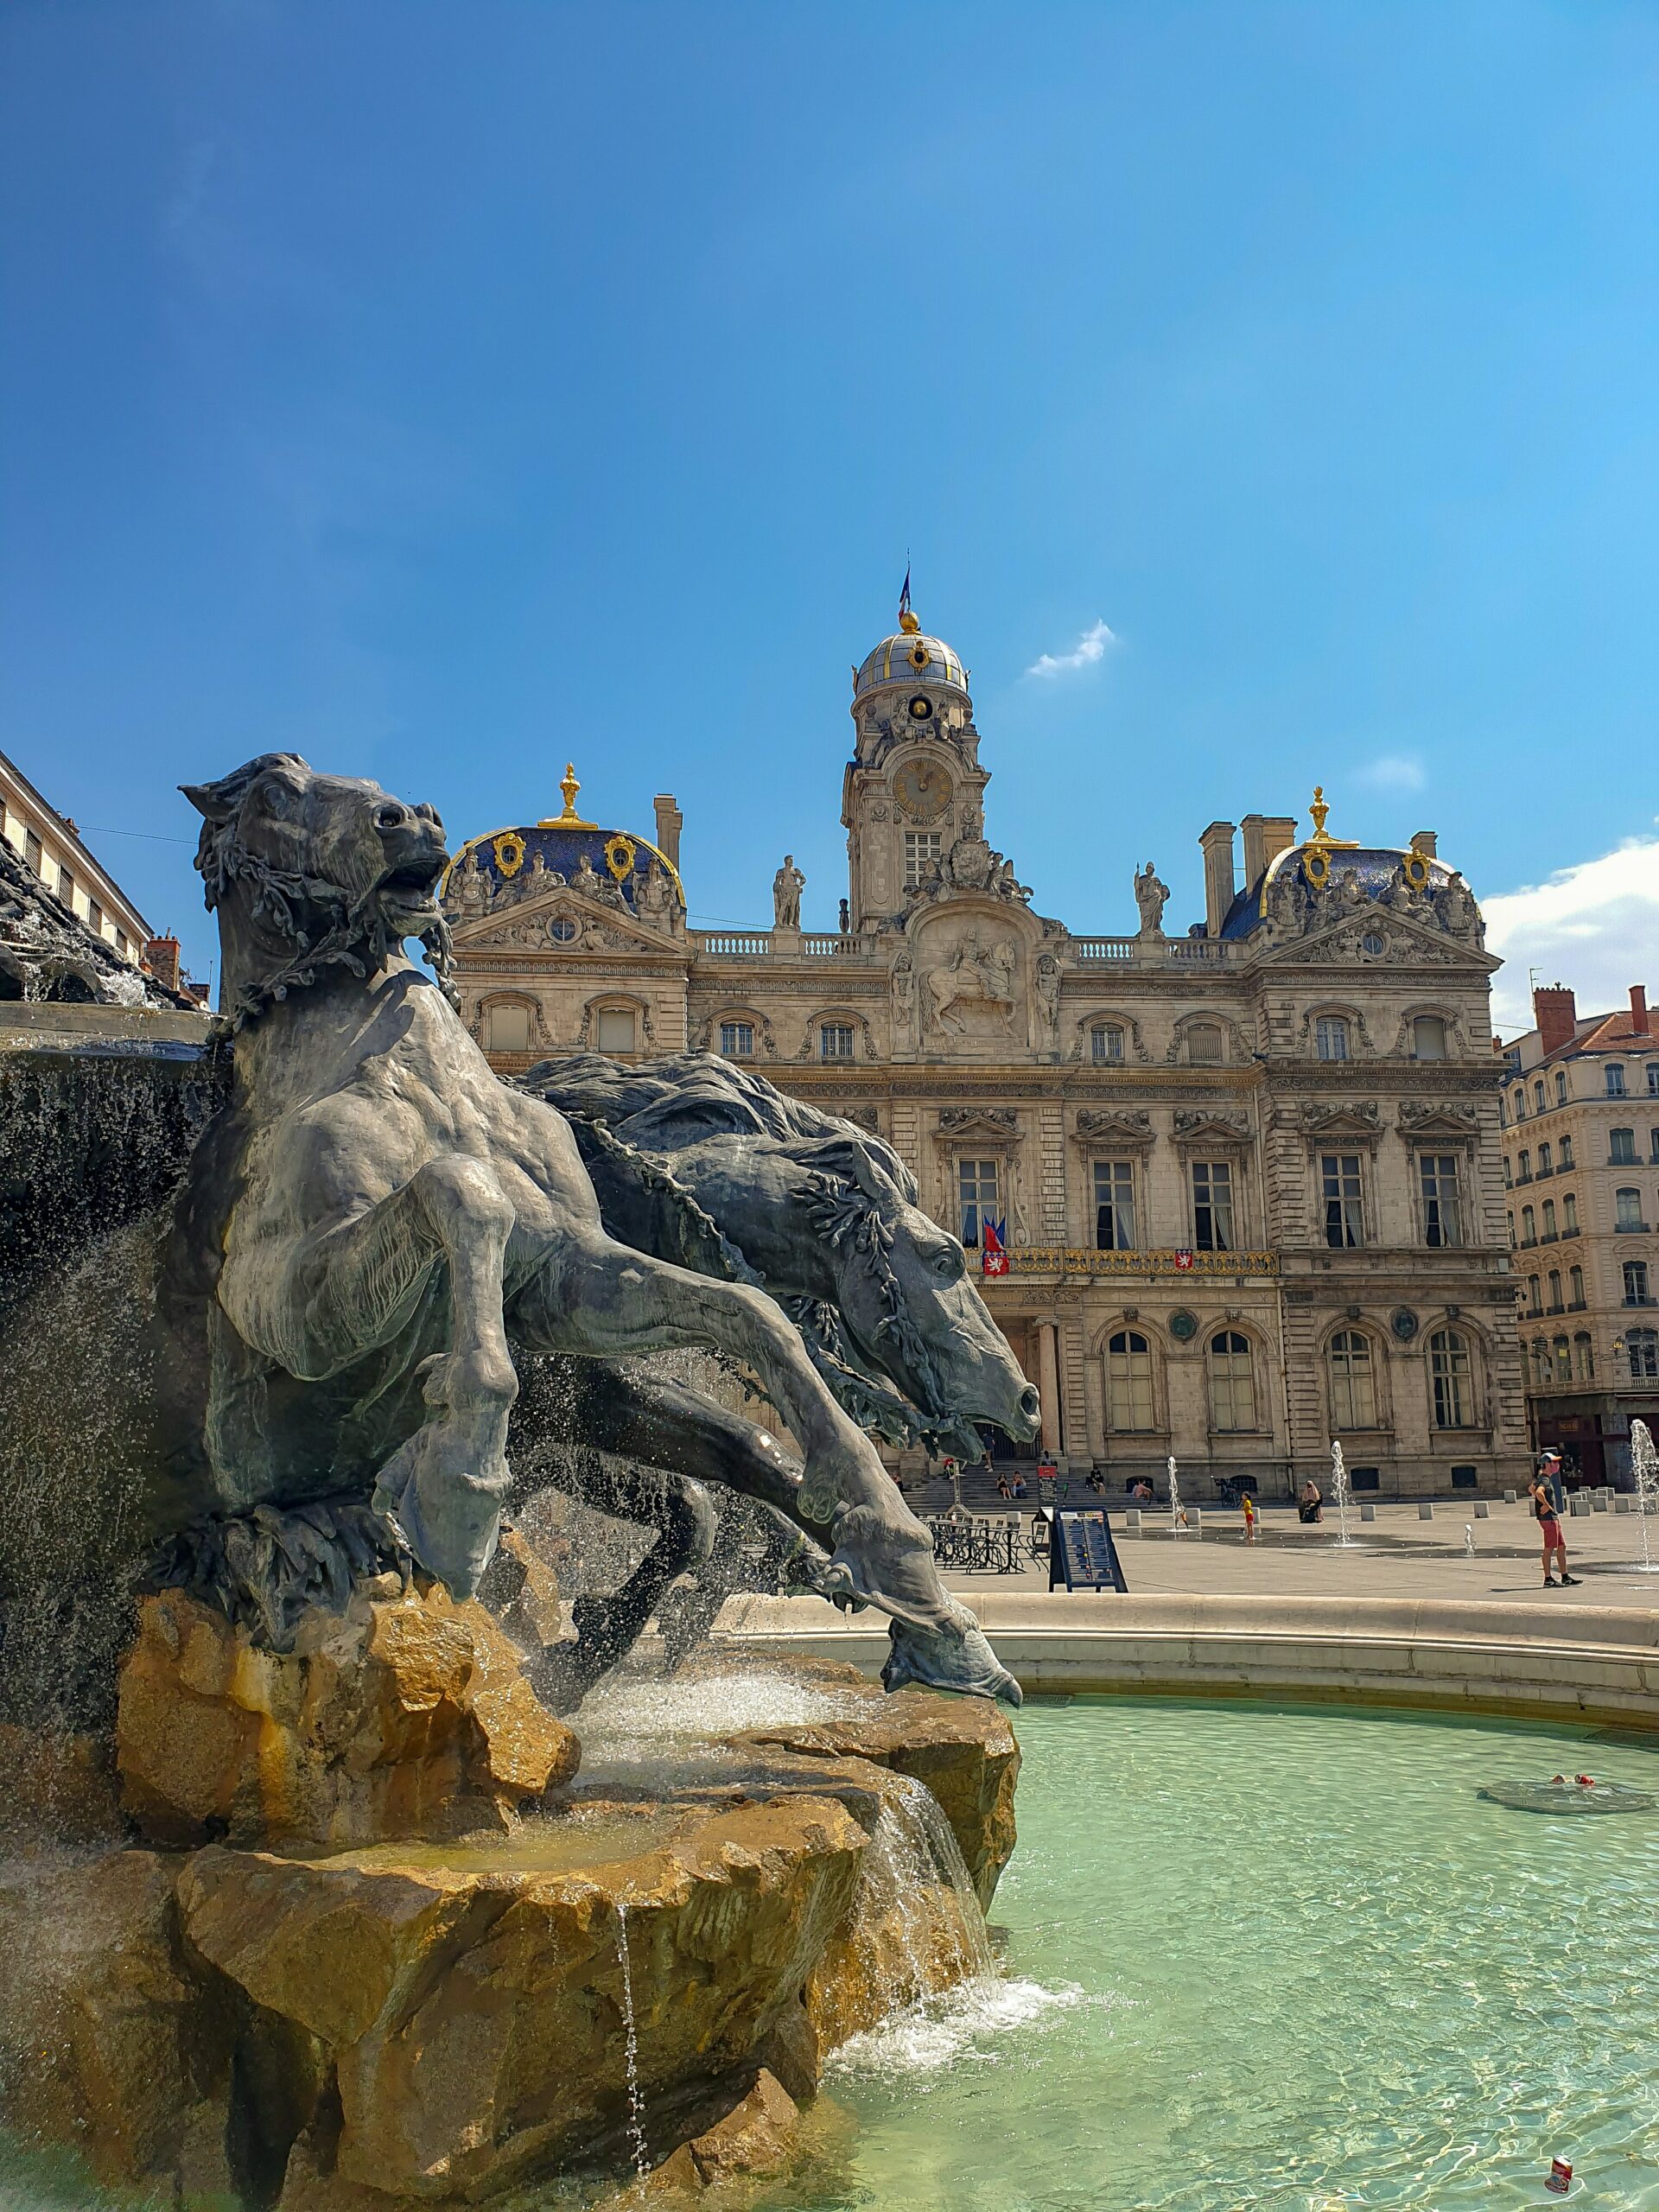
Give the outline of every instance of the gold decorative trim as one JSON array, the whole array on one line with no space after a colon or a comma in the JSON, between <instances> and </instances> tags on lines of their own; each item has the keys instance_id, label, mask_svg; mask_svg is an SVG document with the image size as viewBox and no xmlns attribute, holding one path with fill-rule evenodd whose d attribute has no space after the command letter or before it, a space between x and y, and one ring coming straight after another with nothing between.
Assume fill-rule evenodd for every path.
<instances>
[{"instance_id":1,"label":"gold decorative trim","mask_svg":"<svg viewBox=\"0 0 1659 2212\"><path fill-rule=\"evenodd\" d=\"M1065 1276L1182 1276L1215 1279L1243 1276L1277 1276L1280 1268L1278 1253L1271 1251L1222 1253L1189 1252L1184 1255L1173 1248L1139 1251L1103 1251L1089 1248L1015 1247L1007 1253L1014 1274L1060 1274Z\"/></svg>"},{"instance_id":2,"label":"gold decorative trim","mask_svg":"<svg viewBox=\"0 0 1659 2212\"><path fill-rule=\"evenodd\" d=\"M510 830L495 835L492 842L493 853L498 867L504 876L510 878L516 875L524 864L527 849L524 840L518 832Z\"/></svg>"},{"instance_id":3,"label":"gold decorative trim","mask_svg":"<svg viewBox=\"0 0 1659 2212\"><path fill-rule=\"evenodd\" d=\"M607 868L619 885L633 872L636 856L635 847L627 836L618 832L608 840L604 849L604 856Z\"/></svg>"}]
</instances>

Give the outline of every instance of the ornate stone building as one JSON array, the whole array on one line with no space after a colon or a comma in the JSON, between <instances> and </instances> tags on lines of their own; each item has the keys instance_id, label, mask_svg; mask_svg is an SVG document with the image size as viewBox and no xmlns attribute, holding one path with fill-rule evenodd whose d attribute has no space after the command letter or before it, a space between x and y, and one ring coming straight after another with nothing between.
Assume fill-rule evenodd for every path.
<instances>
[{"instance_id":1,"label":"ornate stone building","mask_svg":"<svg viewBox=\"0 0 1659 2212\"><path fill-rule=\"evenodd\" d=\"M680 811L659 795L653 839L582 821L568 772L563 815L472 840L447 884L463 1010L500 1071L579 1049L653 1055L699 1047L750 1061L779 1085L882 1132L915 1171L926 1207L982 1250L988 1219L1007 1249L1007 1272L986 1274L986 1297L1045 1402L1045 1441L1065 1467L1109 1469L1113 1486L1176 1455L1190 1494L1249 1472L1269 1496L1327 1468L1337 1435L1359 1488L1392 1495L1515 1484L1528 1448L1502 1181L1489 993L1492 969L1477 902L1424 832L1405 851L1357 845L1328 835L1321 793L1306 839L1291 816L1246 816L1237 883L1233 823L1202 831L1207 915L1186 934L1165 933L1166 888L1149 863L1135 874L1136 934L1084 934L1033 910L1030 893L985 833L986 769L961 659L906 615L856 670L842 804L850 879L837 932L799 928L800 874L788 858L774 880L774 925L749 931L690 930L677 869Z\"/></svg>"}]
</instances>

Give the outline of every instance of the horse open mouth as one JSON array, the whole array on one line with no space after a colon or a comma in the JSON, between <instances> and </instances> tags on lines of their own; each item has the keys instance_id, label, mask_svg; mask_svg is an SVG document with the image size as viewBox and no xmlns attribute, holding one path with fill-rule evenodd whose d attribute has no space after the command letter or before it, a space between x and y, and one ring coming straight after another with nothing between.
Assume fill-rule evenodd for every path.
<instances>
[{"instance_id":1,"label":"horse open mouth","mask_svg":"<svg viewBox=\"0 0 1659 2212\"><path fill-rule=\"evenodd\" d=\"M377 885L377 894L384 911L398 915L429 918L436 912L435 892L445 864L442 857L407 862L388 871Z\"/></svg>"}]
</instances>

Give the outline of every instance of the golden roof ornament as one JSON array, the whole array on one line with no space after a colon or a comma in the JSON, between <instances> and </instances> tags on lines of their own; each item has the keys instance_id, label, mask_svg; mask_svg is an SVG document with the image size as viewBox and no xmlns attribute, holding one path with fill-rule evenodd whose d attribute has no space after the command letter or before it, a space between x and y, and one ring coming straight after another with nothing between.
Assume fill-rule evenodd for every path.
<instances>
[{"instance_id":1,"label":"golden roof ornament","mask_svg":"<svg viewBox=\"0 0 1659 2212\"><path fill-rule=\"evenodd\" d=\"M582 786L571 762L567 762L567 767L559 786L565 800L563 812L557 817L543 817L537 826L556 827L569 829L593 829L599 826L579 817L575 810L575 797Z\"/></svg>"},{"instance_id":2,"label":"golden roof ornament","mask_svg":"<svg viewBox=\"0 0 1659 2212\"><path fill-rule=\"evenodd\" d=\"M919 620L910 607L905 607L899 613L899 619L900 628L906 635L919 634L921 628Z\"/></svg>"},{"instance_id":3,"label":"golden roof ornament","mask_svg":"<svg viewBox=\"0 0 1659 2212\"><path fill-rule=\"evenodd\" d=\"M1316 888L1323 887L1329 876L1331 852L1357 849L1358 841L1335 839L1329 836L1325 826L1330 810L1329 804L1324 800L1323 785L1315 785L1309 811L1314 823L1313 834L1303 843L1304 872Z\"/></svg>"}]
</instances>

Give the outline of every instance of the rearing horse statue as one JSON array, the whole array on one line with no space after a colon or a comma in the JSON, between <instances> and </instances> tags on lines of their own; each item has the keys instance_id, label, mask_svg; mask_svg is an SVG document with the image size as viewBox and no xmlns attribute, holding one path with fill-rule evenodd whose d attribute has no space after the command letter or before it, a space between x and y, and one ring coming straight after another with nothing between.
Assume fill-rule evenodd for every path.
<instances>
[{"instance_id":1,"label":"rearing horse statue","mask_svg":"<svg viewBox=\"0 0 1659 2212\"><path fill-rule=\"evenodd\" d=\"M550 1104L499 1081L457 1015L443 977L448 938L435 894L448 856L436 813L393 799L371 782L315 774L298 755L275 753L186 793L204 817L197 863L219 921L226 1006L238 1024L233 1096L194 1154L164 1258L162 1303L179 1344L178 1393L200 1392L200 1448L174 1490L172 1521L369 1494L421 1565L464 1597L490 1564L510 1476L505 1445L518 1386L513 1351L605 1363L668 1345L707 1345L751 1368L801 1444L805 1468L789 1509L830 1553L817 1586L842 1603L871 1604L891 1617L888 1679L1019 1699L971 1618L939 1582L928 1532L907 1509L868 1439L835 1402L782 1309L759 1288L669 1263L610 1236L569 1123ZM723 1476L769 1496L767 1438L753 1429ZM422 974L401 949L410 937L425 944L441 980Z\"/></svg>"}]
</instances>

